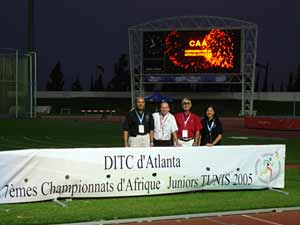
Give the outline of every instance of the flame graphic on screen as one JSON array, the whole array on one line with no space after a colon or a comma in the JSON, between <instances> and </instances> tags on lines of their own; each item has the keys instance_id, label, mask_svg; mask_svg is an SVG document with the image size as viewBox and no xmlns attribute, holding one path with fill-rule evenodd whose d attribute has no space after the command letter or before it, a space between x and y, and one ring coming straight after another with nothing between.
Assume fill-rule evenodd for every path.
<instances>
[{"instance_id":1,"label":"flame graphic on screen","mask_svg":"<svg viewBox=\"0 0 300 225\"><path fill-rule=\"evenodd\" d=\"M165 40L166 45L166 49L164 53L173 64L179 67L190 70L195 71L202 69L217 68L221 68L230 69L234 67L234 46L233 42L232 37L223 31L218 29L214 29L204 36L198 38L197 43L199 44L195 45L186 47L186 44L179 32L173 31L168 34Z\"/></svg>"}]
</instances>

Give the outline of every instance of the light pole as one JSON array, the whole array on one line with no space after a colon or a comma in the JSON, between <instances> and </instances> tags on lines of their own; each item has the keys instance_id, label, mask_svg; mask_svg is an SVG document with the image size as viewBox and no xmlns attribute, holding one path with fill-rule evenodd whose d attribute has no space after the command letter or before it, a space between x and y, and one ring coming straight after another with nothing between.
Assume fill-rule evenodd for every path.
<instances>
[{"instance_id":1,"label":"light pole","mask_svg":"<svg viewBox=\"0 0 300 225\"><path fill-rule=\"evenodd\" d=\"M34 45L34 0L28 0L27 5L28 9L27 20L27 47L28 51L34 51L35 46Z\"/></svg>"}]
</instances>

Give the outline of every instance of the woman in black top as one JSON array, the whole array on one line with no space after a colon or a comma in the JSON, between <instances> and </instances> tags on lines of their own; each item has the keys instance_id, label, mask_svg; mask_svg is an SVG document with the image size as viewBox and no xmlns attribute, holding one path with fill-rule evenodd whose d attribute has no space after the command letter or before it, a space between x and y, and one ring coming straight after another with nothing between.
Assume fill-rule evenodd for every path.
<instances>
[{"instance_id":1,"label":"woman in black top","mask_svg":"<svg viewBox=\"0 0 300 225\"><path fill-rule=\"evenodd\" d=\"M205 146L210 146L219 145L222 139L223 130L221 121L219 119L217 115L215 107L211 106L209 106L205 109L205 113L204 118L202 121L201 120L203 128L201 132L201 141L200 145Z\"/></svg>"}]
</instances>

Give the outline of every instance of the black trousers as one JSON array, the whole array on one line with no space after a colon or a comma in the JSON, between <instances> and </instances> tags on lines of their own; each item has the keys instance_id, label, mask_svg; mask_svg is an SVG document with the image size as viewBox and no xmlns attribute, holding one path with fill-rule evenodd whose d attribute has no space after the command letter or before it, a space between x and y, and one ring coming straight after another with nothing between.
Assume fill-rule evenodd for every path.
<instances>
[{"instance_id":1,"label":"black trousers","mask_svg":"<svg viewBox=\"0 0 300 225\"><path fill-rule=\"evenodd\" d=\"M155 140L154 138L154 146L172 146L173 145L171 140Z\"/></svg>"}]
</instances>

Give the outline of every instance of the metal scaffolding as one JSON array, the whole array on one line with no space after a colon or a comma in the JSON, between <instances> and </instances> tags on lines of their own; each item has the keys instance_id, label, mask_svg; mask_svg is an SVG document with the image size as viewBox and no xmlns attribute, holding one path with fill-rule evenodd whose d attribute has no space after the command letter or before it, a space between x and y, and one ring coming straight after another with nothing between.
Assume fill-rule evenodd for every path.
<instances>
[{"instance_id":1,"label":"metal scaffolding","mask_svg":"<svg viewBox=\"0 0 300 225\"><path fill-rule=\"evenodd\" d=\"M223 73L222 75L228 77L232 82L241 84L241 107L240 116L253 115L254 110L253 107L253 97L255 82L256 52L257 52L257 25L253 23L237 19L231 18L207 16L184 16L180 17L173 17L160 19L129 27L128 31L129 41L130 70L131 76L131 90L132 106L134 106L134 99L138 96L144 96L144 85L149 84L150 83L144 80L143 65L143 32L154 31L171 31L175 29L178 31L204 30L217 29L230 29L234 30L236 29L241 31L241 68L240 73L233 74ZM173 76L187 75L186 73L178 74ZM193 74L200 76L204 74ZM198 83L207 83L205 82L195 82Z\"/></svg>"}]
</instances>

